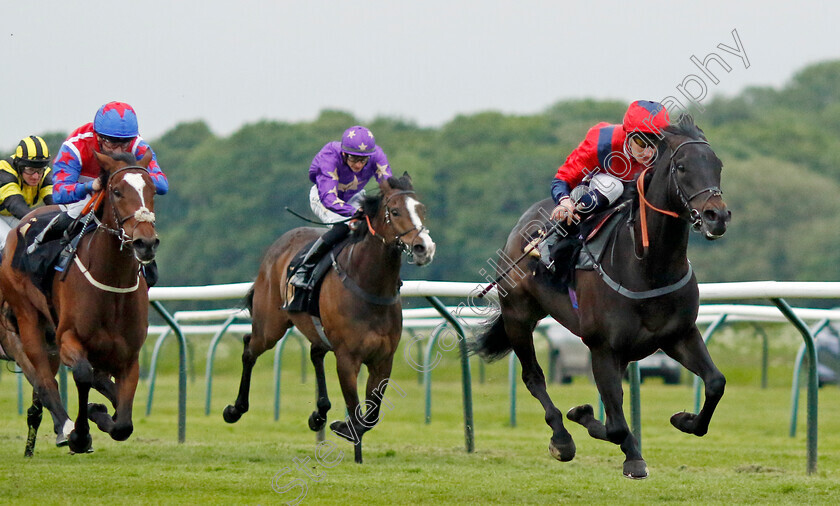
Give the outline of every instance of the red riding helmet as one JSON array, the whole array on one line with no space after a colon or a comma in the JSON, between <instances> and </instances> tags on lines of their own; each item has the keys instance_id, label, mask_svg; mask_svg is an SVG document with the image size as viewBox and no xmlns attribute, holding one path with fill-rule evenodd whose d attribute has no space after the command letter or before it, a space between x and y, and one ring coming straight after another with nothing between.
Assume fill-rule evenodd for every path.
<instances>
[{"instance_id":1,"label":"red riding helmet","mask_svg":"<svg viewBox=\"0 0 840 506\"><path fill-rule=\"evenodd\" d=\"M670 121L668 113L664 106L657 102L640 100L631 103L623 118L623 128L628 134L636 132L657 135L661 135L661 130L669 125Z\"/></svg>"}]
</instances>

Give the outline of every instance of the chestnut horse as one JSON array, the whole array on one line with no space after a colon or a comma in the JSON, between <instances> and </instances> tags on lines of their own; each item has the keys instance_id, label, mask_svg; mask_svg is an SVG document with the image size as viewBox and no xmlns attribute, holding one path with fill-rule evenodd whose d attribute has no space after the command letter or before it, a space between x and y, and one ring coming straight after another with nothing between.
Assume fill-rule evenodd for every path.
<instances>
[{"instance_id":1,"label":"chestnut horse","mask_svg":"<svg viewBox=\"0 0 840 506\"><path fill-rule=\"evenodd\" d=\"M380 406L389 378L402 329L401 301L399 297L401 254L407 252L418 266L432 261L436 247L423 223L425 208L417 199L407 172L402 178L392 177L381 183L381 195L367 196L362 206L364 220L351 235L349 242L333 260L333 266L323 279L319 297L320 324L308 312L283 310L288 300L288 268L291 261L325 230L308 227L296 228L282 235L268 250L246 301L252 316L252 333L244 336L243 369L238 396L234 404L226 407L223 414L226 422L235 423L249 408L249 394L252 369L258 357L276 345L293 325L311 342L310 356L317 376L317 408L309 418L309 428L317 432L324 428L331 405L327 394L323 359L328 351L335 353L338 376L349 420L333 422L330 427L336 434L354 443L355 462L362 463L362 436L378 422ZM363 363L369 372L364 415L361 410L357 390L357 377Z\"/></svg>"},{"instance_id":2,"label":"chestnut horse","mask_svg":"<svg viewBox=\"0 0 840 506\"><path fill-rule=\"evenodd\" d=\"M571 409L566 417L585 426L592 437L619 444L626 457L622 473L631 478L645 478L648 472L637 441L629 429L622 408L622 377L628 365L661 349L705 382L705 403L699 414L677 413L670 422L681 431L699 436L705 435L715 407L723 395L725 379L713 363L695 323L699 304L698 284L686 256L690 228L702 232L707 239L716 239L725 232L730 217L720 189L722 163L690 116L684 115L678 124L667 127L658 145L659 157L652 169L637 180L639 203L633 202L633 219L615 230L602 261L592 270L576 271L577 310L568 289L555 283L539 261L528 256L517 279L505 278L500 288L500 312L474 341L473 349L487 359L499 358L513 349L522 365L522 379L531 394L539 400L545 411L545 420L553 431L549 447L552 456L566 462L576 455L573 439L563 425L563 417L546 392L545 378L535 356L532 331L539 320L549 314L581 338L591 351L593 376L605 407L606 424L597 421L589 404ZM554 203L549 199L534 204L521 218L509 236L504 252L512 259L520 255L541 216L548 216ZM652 233L648 248L646 232Z\"/></svg>"},{"instance_id":3,"label":"chestnut horse","mask_svg":"<svg viewBox=\"0 0 840 506\"><path fill-rule=\"evenodd\" d=\"M0 270L0 302L8 306L17 325L17 333L0 333L4 347L15 359L33 387L33 404L28 413L29 434L24 455L32 456L43 406L52 414L59 447L68 443L72 453L82 453L92 450L88 418L115 440L126 440L133 431L132 408L139 373L138 356L147 334L148 318L148 289L140 270L142 265L153 260L159 243L154 224L154 202L155 188L147 169L152 157L149 151L139 162L129 155L115 155L116 159L96 152L96 157L102 169L103 192L95 194L94 201L100 204L94 215L96 229L81 240L74 262L68 267L65 277L56 272L51 285L51 293L45 296L34 284L28 274L13 267L13 254L20 239L20 230L30 221L26 217L10 236ZM78 392L79 410L75 423L71 421L61 402L55 378L59 365L59 360L71 369ZM101 391L116 409L112 418L103 404L87 404L91 387ZM33 211L28 217L42 213L53 208Z\"/></svg>"}]
</instances>

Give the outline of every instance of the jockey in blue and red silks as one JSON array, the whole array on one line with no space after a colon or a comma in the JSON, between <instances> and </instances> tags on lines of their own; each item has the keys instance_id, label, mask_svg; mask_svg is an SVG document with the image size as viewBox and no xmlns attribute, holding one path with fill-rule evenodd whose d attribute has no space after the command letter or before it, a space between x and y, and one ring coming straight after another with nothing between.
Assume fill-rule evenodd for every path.
<instances>
[{"instance_id":1,"label":"jockey in blue and red silks","mask_svg":"<svg viewBox=\"0 0 840 506\"><path fill-rule=\"evenodd\" d=\"M312 210L323 222L332 224L331 229L318 239L304 257L303 262L289 281L292 285L306 289L311 289L310 275L313 268L320 258L329 251L349 233L349 227L344 221L355 214L365 197L364 186L374 177L379 184L393 176L385 152L377 144L370 130L362 126L352 126L345 131L340 141L328 142L314 158L309 170L309 178L314 184L310 192L310 205Z\"/></svg>"},{"instance_id":2,"label":"jockey in blue and red silks","mask_svg":"<svg viewBox=\"0 0 840 506\"><path fill-rule=\"evenodd\" d=\"M588 131L585 138L558 169L551 187L551 194L556 205L551 216L554 220L565 220L567 224L580 219L580 214L590 214L614 203L623 194L624 182L632 181L644 168L652 166L656 158L658 141L664 136L661 131L670 124L667 109L660 103L642 100L631 103L624 116L622 124L598 123ZM581 197L574 202L571 196L572 190L586 178L589 182L588 192L580 192Z\"/></svg>"},{"instance_id":3,"label":"jockey in blue and red silks","mask_svg":"<svg viewBox=\"0 0 840 506\"><path fill-rule=\"evenodd\" d=\"M139 160L150 150L153 156L148 169L158 195L168 193L168 180L158 164L155 154L147 142L140 137L136 113L130 105L122 102L109 102L98 109L93 122L85 124L72 132L62 145L53 163L53 201L61 205L62 213L51 223L41 240L46 241L62 235L79 215L92 194L103 189L99 177L101 168L94 155L95 151L111 155L129 153ZM143 268L149 287L156 282L156 268L153 262ZM56 270L65 270L70 257L64 255L57 266Z\"/></svg>"}]
</instances>

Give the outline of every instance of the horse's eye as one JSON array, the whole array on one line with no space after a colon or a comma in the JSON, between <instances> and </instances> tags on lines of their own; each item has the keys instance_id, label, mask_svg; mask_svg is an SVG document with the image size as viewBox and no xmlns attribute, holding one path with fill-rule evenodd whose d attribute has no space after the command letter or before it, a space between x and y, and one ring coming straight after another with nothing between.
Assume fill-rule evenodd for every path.
<instances>
[{"instance_id":1,"label":"horse's eye","mask_svg":"<svg viewBox=\"0 0 840 506\"><path fill-rule=\"evenodd\" d=\"M676 169L681 172L685 172L685 166L682 164L677 164Z\"/></svg>"},{"instance_id":2,"label":"horse's eye","mask_svg":"<svg viewBox=\"0 0 840 506\"><path fill-rule=\"evenodd\" d=\"M121 192L117 189L113 189L115 190L113 192L116 197L121 198L122 196Z\"/></svg>"},{"instance_id":3,"label":"horse's eye","mask_svg":"<svg viewBox=\"0 0 840 506\"><path fill-rule=\"evenodd\" d=\"M391 209L391 214L394 216L400 216L400 213L398 209L394 208Z\"/></svg>"}]
</instances>

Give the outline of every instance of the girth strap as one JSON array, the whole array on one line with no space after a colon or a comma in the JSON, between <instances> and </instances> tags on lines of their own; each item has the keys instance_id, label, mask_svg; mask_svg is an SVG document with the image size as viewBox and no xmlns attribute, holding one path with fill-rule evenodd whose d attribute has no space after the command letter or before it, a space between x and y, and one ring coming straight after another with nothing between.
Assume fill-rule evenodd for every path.
<instances>
[{"instance_id":1,"label":"girth strap","mask_svg":"<svg viewBox=\"0 0 840 506\"><path fill-rule=\"evenodd\" d=\"M592 259L594 265L594 269L608 287L625 297L636 300L654 298L672 293L684 287L690 280L693 274L692 266L689 261L687 273L678 281L670 285L654 289L643 291L633 291L626 288L614 280L607 274L596 260L584 243L583 249L584 253Z\"/></svg>"},{"instance_id":2,"label":"girth strap","mask_svg":"<svg viewBox=\"0 0 840 506\"><path fill-rule=\"evenodd\" d=\"M333 267L345 288L365 301L372 304L386 306L396 304L400 299L399 289L393 297L385 297L373 295L366 292L344 271L340 267L333 252L330 252Z\"/></svg>"}]
</instances>

